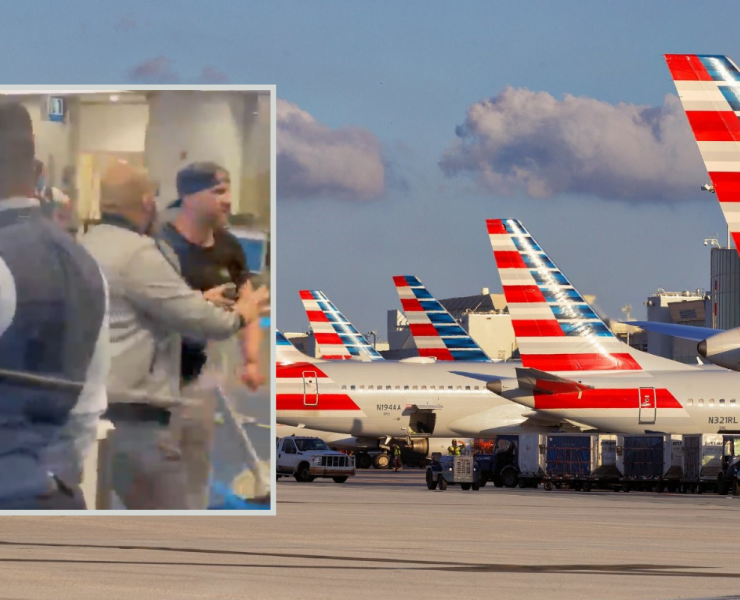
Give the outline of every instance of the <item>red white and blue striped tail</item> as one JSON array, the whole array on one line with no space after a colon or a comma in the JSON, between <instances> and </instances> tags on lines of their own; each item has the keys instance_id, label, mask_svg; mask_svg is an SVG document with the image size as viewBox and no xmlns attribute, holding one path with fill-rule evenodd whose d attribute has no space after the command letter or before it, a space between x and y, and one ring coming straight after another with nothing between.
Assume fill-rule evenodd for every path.
<instances>
[{"instance_id":1,"label":"red white and blue striped tail","mask_svg":"<svg viewBox=\"0 0 740 600\"><path fill-rule=\"evenodd\" d=\"M281 331L276 330L276 361L277 365L286 365L300 363L311 363L318 362L316 359L305 354L298 350L285 336Z\"/></svg>"},{"instance_id":2,"label":"red white and blue striped tail","mask_svg":"<svg viewBox=\"0 0 740 600\"><path fill-rule=\"evenodd\" d=\"M350 359L370 361L379 361L384 359L366 339L344 316L322 291L302 290L300 296L319 350L319 355L325 360L341 360Z\"/></svg>"},{"instance_id":3,"label":"red white and blue striped tail","mask_svg":"<svg viewBox=\"0 0 740 600\"><path fill-rule=\"evenodd\" d=\"M393 279L407 319L410 331L420 356L433 357L441 361L462 361L493 362L473 339L455 320L449 313L428 291L416 276L395 276Z\"/></svg>"},{"instance_id":4,"label":"red white and blue striped tail","mask_svg":"<svg viewBox=\"0 0 740 600\"><path fill-rule=\"evenodd\" d=\"M728 57L719 55L665 55L666 60L692 130L736 247L740 249L740 70Z\"/></svg>"},{"instance_id":5,"label":"red white and blue striped tail","mask_svg":"<svg viewBox=\"0 0 740 600\"><path fill-rule=\"evenodd\" d=\"M553 372L589 371L594 372L614 371L673 370L686 367L674 361L646 354L632 348L617 338L532 237L519 221L511 219L487 219L487 228L524 367Z\"/></svg>"}]
</instances>

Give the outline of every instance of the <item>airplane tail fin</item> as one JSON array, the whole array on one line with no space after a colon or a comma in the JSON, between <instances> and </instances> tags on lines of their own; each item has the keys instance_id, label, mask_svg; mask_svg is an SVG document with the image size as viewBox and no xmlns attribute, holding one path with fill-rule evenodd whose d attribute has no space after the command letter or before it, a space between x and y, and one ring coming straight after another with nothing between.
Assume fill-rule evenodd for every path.
<instances>
[{"instance_id":1,"label":"airplane tail fin","mask_svg":"<svg viewBox=\"0 0 740 600\"><path fill-rule=\"evenodd\" d=\"M302 290L300 295L318 346L320 356L326 360L334 360L353 359L371 361L385 360L366 339L346 318L327 297L323 292L312 290Z\"/></svg>"},{"instance_id":2,"label":"airplane tail fin","mask_svg":"<svg viewBox=\"0 0 740 600\"><path fill-rule=\"evenodd\" d=\"M455 320L449 313L428 291L416 276L394 276L394 282L409 324L409 328L420 355L426 357L433 357L438 360L492 362L491 360L473 339Z\"/></svg>"},{"instance_id":3,"label":"airplane tail fin","mask_svg":"<svg viewBox=\"0 0 740 600\"><path fill-rule=\"evenodd\" d=\"M728 57L719 55L664 55L711 181L729 227L736 248L740 249L740 143L740 70Z\"/></svg>"},{"instance_id":4,"label":"airplane tail fin","mask_svg":"<svg viewBox=\"0 0 740 600\"><path fill-rule=\"evenodd\" d=\"M487 228L524 367L553 372L589 371L596 372L611 371L672 370L686 368L679 363L635 350L617 338L532 237L518 220L487 220Z\"/></svg>"},{"instance_id":5,"label":"airplane tail fin","mask_svg":"<svg viewBox=\"0 0 740 600\"><path fill-rule=\"evenodd\" d=\"M312 363L320 361L301 352L289 341L281 331L276 330L276 364L281 365L300 363Z\"/></svg>"}]
</instances>

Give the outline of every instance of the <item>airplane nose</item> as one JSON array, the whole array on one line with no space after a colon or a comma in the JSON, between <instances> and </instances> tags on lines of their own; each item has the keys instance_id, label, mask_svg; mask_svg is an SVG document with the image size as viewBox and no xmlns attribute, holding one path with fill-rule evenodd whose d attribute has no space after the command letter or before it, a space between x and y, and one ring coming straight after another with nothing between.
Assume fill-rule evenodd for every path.
<instances>
[{"instance_id":1,"label":"airplane nose","mask_svg":"<svg viewBox=\"0 0 740 600\"><path fill-rule=\"evenodd\" d=\"M706 340L702 340L697 346L697 350L700 355L705 358L706 358L707 350L707 344Z\"/></svg>"}]
</instances>

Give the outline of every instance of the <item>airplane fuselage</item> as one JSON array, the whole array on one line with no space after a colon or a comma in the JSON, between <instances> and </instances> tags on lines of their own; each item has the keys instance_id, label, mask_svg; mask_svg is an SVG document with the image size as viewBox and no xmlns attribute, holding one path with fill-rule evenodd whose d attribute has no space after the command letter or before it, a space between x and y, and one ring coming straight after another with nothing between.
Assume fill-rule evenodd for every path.
<instances>
[{"instance_id":1,"label":"airplane fuselage","mask_svg":"<svg viewBox=\"0 0 740 600\"><path fill-rule=\"evenodd\" d=\"M570 419L589 425L605 432L632 434L650 432L662 432L668 434L721 433L740 432L740 373L715 369L692 368L679 371L628 373L609 375L567 374L569 378L595 388L564 394L546 394L536 393L523 403L539 412Z\"/></svg>"},{"instance_id":2,"label":"airplane fuselage","mask_svg":"<svg viewBox=\"0 0 740 600\"><path fill-rule=\"evenodd\" d=\"M515 376L514 363L482 363L442 362L423 364L396 362L357 363L345 361L339 363L296 364L277 367L277 423L363 437L430 435L436 437L473 436L483 434L520 432L531 410L492 393L486 389L486 382L493 378Z\"/></svg>"}]
</instances>

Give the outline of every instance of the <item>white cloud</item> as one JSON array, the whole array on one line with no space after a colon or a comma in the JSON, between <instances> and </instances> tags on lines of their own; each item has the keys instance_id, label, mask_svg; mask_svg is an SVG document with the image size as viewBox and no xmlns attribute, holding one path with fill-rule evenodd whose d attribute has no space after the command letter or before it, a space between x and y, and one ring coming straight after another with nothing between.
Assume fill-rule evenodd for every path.
<instances>
[{"instance_id":1,"label":"white cloud","mask_svg":"<svg viewBox=\"0 0 740 600\"><path fill-rule=\"evenodd\" d=\"M512 194L524 189L531 197L544 198L563 193L576 193L594 195L605 199L671 201L696 197L700 185L706 182L707 175L678 97L667 95L662 106L652 107L621 103L614 105L593 99L566 95L560 101L548 93L508 87L496 97L476 103L468 109L465 123L456 129L458 138L444 154L439 164L446 176L472 173L481 188L497 194Z\"/></svg>"},{"instance_id":2,"label":"white cloud","mask_svg":"<svg viewBox=\"0 0 740 600\"><path fill-rule=\"evenodd\" d=\"M381 144L375 135L367 130L355 127L342 127L334 129L318 121L311 115L294 104L284 100L277 99L277 182L279 198L295 198L328 197L356 200L365 200L381 196L386 191L386 172Z\"/></svg>"}]
</instances>

